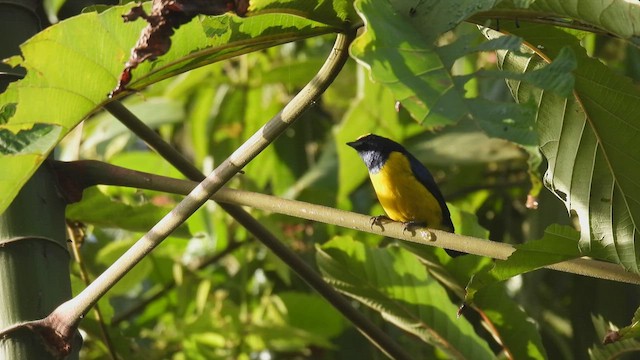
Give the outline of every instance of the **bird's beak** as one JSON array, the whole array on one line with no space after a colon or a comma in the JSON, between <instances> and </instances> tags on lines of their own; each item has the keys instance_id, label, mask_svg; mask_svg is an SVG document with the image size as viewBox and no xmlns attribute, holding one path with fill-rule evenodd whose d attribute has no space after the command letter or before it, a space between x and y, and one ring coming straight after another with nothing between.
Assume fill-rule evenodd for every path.
<instances>
[{"instance_id":1,"label":"bird's beak","mask_svg":"<svg viewBox=\"0 0 640 360\"><path fill-rule=\"evenodd\" d=\"M362 145L362 141L358 139L358 140L350 142L347 142L346 145L347 145L355 149L355 150L359 150L359 149Z\"/></svg>"}]
</instances>

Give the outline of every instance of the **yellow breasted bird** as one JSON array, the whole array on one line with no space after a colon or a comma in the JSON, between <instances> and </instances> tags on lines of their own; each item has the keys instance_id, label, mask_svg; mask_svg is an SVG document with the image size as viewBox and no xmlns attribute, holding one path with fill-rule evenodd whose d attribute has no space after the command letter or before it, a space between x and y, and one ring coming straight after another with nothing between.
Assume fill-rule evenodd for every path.
<instances>
[{"instance_id":1,"label":"yellow breasted bird","mask_svg":"<svg viewBox=\"0 0 640 360\"><path fill-rule=\"evenodd\" d=\"M388 217L392 220L404 223L406 227L417 226L424 226L454 233L454 228L447 205L433 177L427 168L401 145L387 138L372 134L360 136L356 141L346 144L355 149L363 160L368 169L369 175L379 201ZM455 251L446 251L452 256L462 254Z\"/></svg>"}]
</instances>

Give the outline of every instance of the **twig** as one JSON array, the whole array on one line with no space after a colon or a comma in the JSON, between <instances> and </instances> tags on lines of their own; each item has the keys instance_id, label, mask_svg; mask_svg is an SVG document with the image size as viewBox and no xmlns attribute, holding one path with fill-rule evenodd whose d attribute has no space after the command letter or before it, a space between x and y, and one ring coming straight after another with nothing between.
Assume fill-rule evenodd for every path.
<instances>
[{"instance_id":1,"label":"twig","mask_svg":"<svg viewBox=\"0 0 640 360\"><path fill-rule=\"evenodd\" d=\"M86 286L92 282L81 255L80 250L81 242L83 241L84 233L79 233L77 225L67 222L67 232L68 236L71 241L71 249L75 260L78 265L81 280L83 281ZM117 359L116 352L112 341L105 324L101 309L97 303L94 307L95 316L99 326L103 341L105 342L110 358L114 360Z\"/></svg>"}]
</instances>

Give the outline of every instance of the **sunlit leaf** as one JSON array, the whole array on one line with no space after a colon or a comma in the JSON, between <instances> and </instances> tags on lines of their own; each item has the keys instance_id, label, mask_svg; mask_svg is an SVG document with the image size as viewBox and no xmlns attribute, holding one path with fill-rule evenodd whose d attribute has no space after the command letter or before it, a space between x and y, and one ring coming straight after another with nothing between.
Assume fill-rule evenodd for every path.
<instances>
[{"instance_id":1,"label":"sunlit leaf","mask_svg":"<svg viewBox=\"0 0 640 360\"><path fill-rule=\"evenodd\" d=\"M568 4L562 0L531 1L511 0L501 2L496 9L517 9L522 12L523 17L532 17L544 15L545 16L556 16L559 18L567 18L579 20L582 23L588 24L605 31L623 38L629 39L635 43L639 43L640 29L637 25L637 21L640 17L640 9L634 1L626 1L622 0L607 2L606 3L587 0L578 0Z\"/></svg>"},{"instance_id":2,"label":"sunlit leaf","mask_svg":"<svg viewBox=\"0 0 640 360\"><path fill-rule=\"evenodd\" d=\"M287 0L253 0L250 2L249 13L260 14L272 12L284 13L296 15L309 19L342 28L356 27L360 23L352 4L353 0L323 0L309 1Z\"/></svg>"},{"instance_id":3,"label":"sunlit leaf","mask_svg":"<svg viewBox=\"0 0 640 360\"><path fill-rule=\"evenodd\" d=\"M4 209L58 141L82 120L95 111L107 101L107 95L114 87L145 22L141 21L123 23L121 17L132 5L114 7L101 13L86 13L56 24L39 33L21 46L22 55L9 59L9 63L14 66L19 65L27 69L27 75L23 80L12 83L0 97L0 109L6 109L7 104L17 104L15 112L1 128L11 130L15 135L18 131L32 129L37 124L43 123L61 128L56 137L52 137L27 154L36 160L31 165L5 169L14 175L0 184L3 195L0 211ZM133 71L133 79L129 86L130 90L138 90L166 78L207 64L268 47L313 36L334 32L336 28L296 16L283 14L267 14L245 18L228 14L222 16L197 18L178 29L172 38L172 46L169 52L152 63L146 61Z\"/></svg>"},{"instance_id":4,"label":"sunlit leaf","mask_svg":"<svg viewBox=\"0 0 640 360\"><path fill-rule=\"evenodd\" d=\"M522 117L522 110L479 98L466 98L464 84L474 76L520 77L520 75L503 72L493 72L481 71L475 74L462 75L453 73L452 67L457 59L476 52L500 49L519 50L519 42L512 39L483 43L474 34L466 34L453 41L442 40L443 45L438 45L438 37L456 26L474 13L491 9L496 2L488 0L470 4L463 1L422 3L409 0L401 0L390 2L382 0L362 0L355 3L359 13L365 20L366 32L355 41L351 48L352 55L369 68L373 79L389 87L398 101L420 122L429 127L451 124L466 116L482 121L498 116L501 121ZM555 68L550 67L542 71L536 84L566 95L571 89L572 78L567 69L572 67L569 58L560 60L560 64ZM495 106L501 111L488 113L484 110ZM542 81L542 77L551 78L556 81Z\"/></svg>"}]
</instances>

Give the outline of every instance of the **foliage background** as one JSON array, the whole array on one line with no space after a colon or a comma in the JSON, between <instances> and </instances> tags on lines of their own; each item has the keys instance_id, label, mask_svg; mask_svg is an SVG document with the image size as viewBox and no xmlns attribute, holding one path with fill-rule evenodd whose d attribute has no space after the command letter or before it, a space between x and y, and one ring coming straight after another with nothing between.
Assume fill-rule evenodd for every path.
<instances>
[{"instance_id":1,"label":"foliage background","mask_svg":"<svg viewBox=\"0 0 640 360\"><path fill-rule=\"evenodd\" d=\"M545 49L538 53L575 69L576 87L562 75L574 69L551 70L526 78L494 72L498 64L517 73L539 67L530 57L518 68L519 43L488 42L472 23L438 23L422 25L387 16L401 7L407 15L414 2L356 1L355 6L370 26L351 47L352 58L319 103L236 177L229 186L374 215L382 213L357 155L343 143L371 131L402 142L431 169L451 206L459 232L515 244L542 238L550 224L582 226L581 249L595 247L595 252L637 272L635 242L611 245L592 240L598 229L608 239L622 220L599 219L594 207L577 221L568 217L565 204L540 185L548 164L564 169L567 163L545 146L544 129L574 120L570 115L552 112L576 106L556 99L577 98L590 119L598 119L586 100L599 98L596 89L620 87L627 97L604 94L606 110L634 114L635 83L617 77L639 78L635 34L616 28L617 20L561 13L614 32L618 37L503 20L499 27ZM238 358L250 359L297 358L327 359L384 358L350 324L215 205L208 203L118 284L99 304L110 340L106 341L93 314L80 324L85 340L82 357L163 358L187 359ZM287 10L288 2L266 1L253 4L266 13L243 20L233 17L197 19L177 32L168 58L142 66L132 87L140 90L122 102L202 170L208 173L281 108L311 79L331 49L335 34L345 19L360 21L349 1L346 9L337 5L330 11L302 12L302 16L268 14L269 5ZM253 210L252 214L310 263L320 268L332 284L362 301L355 304L417 358L490 357L501 348L481 326L480 316L475 311L456 321L455 311L462 298L425 271L421 261L438 261L448 276L462 285L488 261L471 256L450 261L441 250L408 249L378 236ZM99 108L137 37L141 24L128 28L120 22L121 7L99 14L91 12L48 29L23 49L23 66L32 71L43 65L45 78L27 77L21 89L4 93L1 104L39 104L13 117L47 124L34 135L41 139L69 132L55 152L59 160L96 159L124 167L174 177L182 176L105 112L97 111L72 131L83 116ZM541 269L490 287L477 294L475 302L493 322L507 347L519 358L608 358L612 350L598 345L609 322L624 327L638 305L638 287ZM181 197L151 191L101 186L86 191L82 201L67 207L67 218L87 225L81 259L93 279L178 202ZM585 176L634 179L637 148L620 127L606 133L606 117L594 126L615 150L628 148L631 160L602 170L598 164L574 164L568 181ZM32 89L52 90L59 81L89 100L84 103L64 96L42 97ZM473 11L453 3L431 11L462 11L465 19L480 10L502 10L492 2L479 2ZM595 186L583 190L551 184L553 189L580 199L581 194L599 194ZM61 50L79 53L74 64L58 65L67 60L41 56ZM102 44L113 57L104 59L91 40L104 32L110 33ZM615 186L628 200L637 198L635 188L624 183ZM166 291L134 312L128 310L166 286ZM75 293L84 287L77 263L73 265ZM381 64L406 64L409 68L390 75ZM563 137L577 139L579 148L588 136L575 129ZM539 209L526 209L527 196L539 194ZM73 15L75 2L67 0L59 16ZM26 123L8 122L11 131L35 129ZM36 141L19 154L57 144L49 140L44 146ZM2 158L3 165L19 171L16 158ZM446 345L429 336L430 330L446 335ZM561 58L564 45L571 45L574 58ZM237 42L248 36L255 40L244 49ZM634 339L622 345L623 351L638 348ZM550 11L534 3L529 11ZM48 120L41 120L42 108L49 109ZM203 268L197 266L213 257L216 261ZM511 105L512 93L522 105ZM549 163L538 154L539 144ZM277 41L264 40L276 33ZM421 79L419 86L407 79Z\"/></svg>"}]
</instances>

